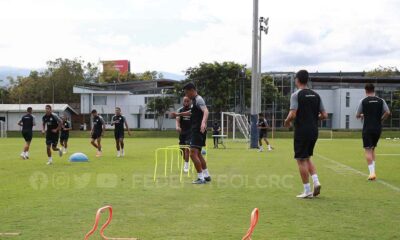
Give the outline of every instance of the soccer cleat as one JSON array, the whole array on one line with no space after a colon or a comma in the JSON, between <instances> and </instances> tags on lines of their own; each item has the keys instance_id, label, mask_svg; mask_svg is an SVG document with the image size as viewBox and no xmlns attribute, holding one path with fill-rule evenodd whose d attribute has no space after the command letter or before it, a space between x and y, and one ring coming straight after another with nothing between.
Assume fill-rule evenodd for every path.
<instances>
[{"instance_id":1,"label":"soccer cleat","mask_svg":"<svg viewBox=\"0 0 400 240\"><path fill-rule=\"evenodd\" d=\"M373 173L369 175L368 180L371 181L377 180L376 179L376 175L377 174Z\"/></svg>"},{"instance_id":2,"label":"soccer cleat","mask_svg":"<svg viewBox=\"0 0 400 240\"><path fill-rule=\"evenodd\" d=\"M206 184L206 180L204 179L202 179L198 178L198 179L192 182L192 184Z\"/></svg>"},{"instance_id":3,"label":"soccer cleat","mask_svg":"<svg viewBox=\"0 0 400 240\"><path fill-rule=\"evenodd\" d=\"M26 160L27 159L25 154L23 153L20 154L20 155L23 160Z\"/></svg>"},{"instance_id":4,"label":"soccer cleat","mask_svg":"<svg viewBox=\"0 0 400 240\"><path fill-rule=\"evenodd\" d=\"M313 196L315 197L319 195L321 190L321 184L316 184L318 185L314 185Z\"/></svg>"},{"instance_id":5,"label":"soccer cleat","mask_svg":"<svg viewBox=\"0 0 400 240\"><path fill-rule=\"evenodd\" d=\"M59 152L59 156L62 157L63 153L64 152L60 149L57 151Z\"/></svg>"},{"instance_id":6,"label":"soccer cleat","mask_svg":"<svg viewBox=\"0 0 400 240\"><path fill-rule=\"evenodd\" d=\"M48 160L47 165L52 165L53 161L52 163L52 160Z\"/></svg>"},{"instance_id":7,"label":"soccer cleat","mask_svg":"<svg viewBox=\"0 0 400 240\"><path fill-rule=\"evenodd\" d=\"M263 149L261 148L259 148L258 152L263 152Z\"/></svg>"},{"instance_id":8,"label":"soccer cleat","mask_svg":"<svg viewBox=\"0 0 400 240\"><path fill-rule=\"evenodd\" d=\"M120 156L121 158L121 155L119 151L117 154L118 159Z\"/></svg>"},{"instance_id":9,"label":"soccer cleat","mask_svg":"<svg viewBox=\"0 0 400 240\"><path fill-rule=\"evenodd\" d=\"M302 194L295 196L298 198L304 199L308 198L312 198L313 194L312 192L307 192L309 193L303 192Z\"/></svg>"},{"instance_id":10,"label":"soccer cleat","mask_svg":"<svg viewBox=\"0 0 400 240\"><path fill-rule=\"evenodd\" d=\"M125 156L125 153L123 149L121 152L121 155L122 157Z\"/></svg>"},{"instance_id":11,"label":"soccer cleat","mask_svg":"<svg viewBox=\"0 0 400 240\"><path fill-rule=\"evenodd\" d=\"M211 176L207 176L209 177L204 177L205 181L207 182L211 182Z\"/></svg>"}]
</instances>

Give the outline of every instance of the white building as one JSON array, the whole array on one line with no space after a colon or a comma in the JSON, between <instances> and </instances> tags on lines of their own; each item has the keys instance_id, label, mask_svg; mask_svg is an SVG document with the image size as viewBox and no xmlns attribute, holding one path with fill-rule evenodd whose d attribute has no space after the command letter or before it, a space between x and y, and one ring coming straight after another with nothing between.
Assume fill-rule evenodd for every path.
<instances>
[{"instance_id":1,"label":"white building","mask_svg":"<svg viewBox=\"0 0 400 240\"><path fill-rule=\"evenodd\" d=\"M103 117L107 124L107 128L111 128L111 119L115 112L115 107L120 107L123 115L124 115L130 128L134 128L149 129L158 128L158 124L153 113L147 111L147 103L151 98L163 96L171 96L176 81L164 79L148 81L137 81L113 84L86 84L79 86L74 86L73 93L80 94L80 105L81 113L84 117L84 121L89 124L91 111L94 109ZM163 124L163 129L175 129L175 120L166 118L165 118ZM177 104L175 108L180 107Z\"/></svg>"},{"instance_id":2,"label":"white building","mask_svg":"<svg viewBox=\"0 0 400 240\"><path fill-rule=\"evenodd\" d=\"M34 131L42 131L42 118L45 113L45 107L47 104L0 104L0 121L5 122L6 130L9 131L18 131L22 128L17 124L21 119L23 115L25 115L28 107L32 107L36 122L36 126L34 127ZM69 119L71 119L73 115L79 114L71 107L67 104L48 104L48 105L52 106L53 112L60 116L61 116L65 113L67 114Z\"/></svg>"}]
</instances>

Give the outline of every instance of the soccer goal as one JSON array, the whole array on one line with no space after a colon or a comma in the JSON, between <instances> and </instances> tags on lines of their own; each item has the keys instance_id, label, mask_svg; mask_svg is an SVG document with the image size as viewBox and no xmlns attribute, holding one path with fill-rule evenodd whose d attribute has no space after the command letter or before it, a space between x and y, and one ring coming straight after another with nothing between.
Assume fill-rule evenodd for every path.
<instances>
[{"instance_id":1,"label":"soccer goal","mask_svg":"<svg viewBox=\"0 0 400 240\"><path fill-rule=\"evenodd\" d=\"M221 115L221 135L226 139L236 141L244 141L248 142L249 141L250 131L250 127L248 119L245 115L232 112L222 112Z\"/></svg>"},{"instance_id":2,"label":"soccer goal","mask_svg":"<svg viewBox=\"0 0 400 240\"><path fill-rule=\"evenodd\" d=\"M321 129L320 128L319 133L318 139L321 140L333 140L333 130L331 129Z\"/></svg>"},{"instance_id":3,"label":"soccer goal","mask_svg":"<svg viewBox=\"0 0 400 240\"><path fill-rule=\"evenodd\" d=\"M4 121L0 121L0 138L6 138L7 136L7 127L5 122Z\"/></svg>"}]
</instances>

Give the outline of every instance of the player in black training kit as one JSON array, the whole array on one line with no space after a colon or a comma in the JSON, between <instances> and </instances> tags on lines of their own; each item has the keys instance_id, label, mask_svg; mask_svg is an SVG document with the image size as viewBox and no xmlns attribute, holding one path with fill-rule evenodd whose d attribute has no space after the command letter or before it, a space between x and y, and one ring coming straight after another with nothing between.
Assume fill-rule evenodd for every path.
<instances>
[{"instance_id":1,"label":"player in black training kit","mask_svg":"<svg viewBox=\"0 0 400 240\"><path fill-rule=\"evenodd\" d=\"M218 148L219 141L219 137L215 137L218 135L220 135L221 128L218 122L214 122L213 125L212 129L212 133L214 137L213 138L214 148Z\"/></svg>"},{"instance_id":2,"label":"player in black training kit","mask_svg":"<svg viewBox=\"0 0 400 240\"><path fill-rule=\"evenodd\" d=\"M375 96L375 88L373 84L370 83L365 86L366 97L361 100L357 110L356 117L359 119L363 119L363 130L362 132L363 146L365 150L365 155L367 162L369 170L369 175L368 180L376 180L375 167L375 149L379 140L381 134L382 128L382 122L390 116L390 111L387 104L384 100L380 98Z\"/></svg>"},{"instance_id":3,"label":"player in black training kit","mask_svg":"<svg viewBox=\"0 0 400 240\"><path fill-rule=\"evenodd\" d=\"M92 116L92 122L91 139L91 143L97 150L96 157L101 157L102 155L101 138L104 134L105 128L105 122L103 118L99 115L95 109L94 108L91 112ZM96 142L97 140L97 144Z\"/></svg>"},{"instance_id":4,"label":"player in black training kit","mask_svg":"<svg viewBox=\"0 0 400 240\"><path fill-rule=\"evenodd\" d=\"M300 198L307 198L320 195L321 185L319 181L314 163L311 160L315 144L318 138L318 120L322 120L327 118L327 115L320 97L317 93L307 87L309 76L308 72L305 70L301 70L296 73L296 85L298 89L296 92L292 94L290 101L290 111L285 121L285 127L290 127L293 120L294 120L294 144L295 158L297 162L304 187L304 192L296 197ZM309 179L309 175L311 175L313 182L313 193L311 190Z\"/></svg>"},{"instance_id":5,"label":"player in black training kit","mask_svg":"<svg viewBox=\"0 0 400 240\"><path fill-rule=\"evenodd\" d=\"M194 184L203 184L212 181L207 168L207 164L201 153L202 148L206 145L206 134L207 122L209 113L205 103L202 97L197 94L196 88L193 83L189 83L184 86L185 95L192 100L191 110L186 112L176 113L178 112L171 113L171 117L175 118L178 116L191 116L191 131L190 152L191 158L194 164L198 174L198 179L192 182Z\"/></svg>"},{"instance_id":6,"label":"player in black training kit","mask_svg":"<svg viewBox=\"0 0 400 240\"><path fill-rule=\"evenodd\" d=\"M259 134L259 152L263 152L262 141L263 139L267 145L268 149L268 151L272 151L272 148L268 140L267 139L267 131L269 127L268 123L267 122L262 113L260 113L259 116L258 124Z\"/></svg>"},{"instance_id":7,"label":"player in black training kit","mask_svg":"<svg viewBox=\"0 0 400 240\"><path fill-rule=\"evenodd\" d=\"M22 127L22 135L25 141L25 145L23 151L20 155L22 159L29 159L29 150L33 135L33 128L36 124L35 122L35 118L32 114L32 108L28 106L27 110L27 114L23 116L19 122L18 121L18 125Z\"/></svg>"},{"instance_id":8,"label":"player in black training kit","mask_svg":"<svg viewBox=\"0 0 400 240\"><path fill-rule=\"evenodd\" d=\"M50 105L46 105L45 110L46 108L46 114L43 116L42 121L42 134L46 133L46 141L48 160L47 164L49 165L53 163L51 148L54 151L58 151L61 158L62 154L62 150L57 147L59 135L59 129L60 131L62 125L62 121L57 115L52 112L52 109Z\"/></svg>"},{"instance_id":9,"label":"player in black training kit","mask_svg":"<svg viewBox=\"0 0 400 240\"><path fill-rule=\"evenodd\" d=\"M60 143L62 147L63 154L66 154L67 152L69 135L69 131L72 130L71 123L72 122L68 121L68 117L67 114L64 114L62 118L62 124L60 138Z\"/></svg>"},{"instance_id":10,"label":"player in black training kit","mask_svg":"<svg viewBox=\"0 0 400 240\"><path fill-rule=\"evenodd\" d=\"M115 109L115 114L112 118L112 121L111 126L115 126L114 133L114 135L116 143L117 153L117 157L120 157L125 155L124 150L124 125L126 128L129 136L131 136L131 133L128 126L125 116L121 115L121 110L118 106Z\"/></svg>"},{"instance_id":11,"label":"player in black training kit","mask_svg":"<svg viewBox=\"0 0 400 240\"><path fill-rule=\"evenodd\" d=\"M192 116L189 115L185 116L177 116L176 119L176 129L179 134L179 145L184 146L188 146L190 145L191 135L191 117ZM190 152L188 148L181 148L184 154L184 171L186 174L189 170L189 156ZM185 96L183 99L183 107L182 107L178 109L178 113L186 112L190 112L190 108L191 102L189 98Z\"/></svg>"}]
</instances>

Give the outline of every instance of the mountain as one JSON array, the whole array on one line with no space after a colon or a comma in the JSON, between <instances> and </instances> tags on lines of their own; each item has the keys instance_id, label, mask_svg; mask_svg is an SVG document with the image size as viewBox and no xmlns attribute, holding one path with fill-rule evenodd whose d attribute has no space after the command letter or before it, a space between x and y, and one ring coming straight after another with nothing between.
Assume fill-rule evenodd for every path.
<instances>
[{"instance_id":1,"label":"mountain","mask_svg":"<svg viewBox=\"0 0 400 240\"><path fill-rule=\"evenodd\" d=\"M31 70L32 69L20 68L4 66L0 66L0 86L5 86L9 84L7 77L10 77L8 76L15 78L18 76L27 76L30 74Z\"/></svg>"}]
</instances>

